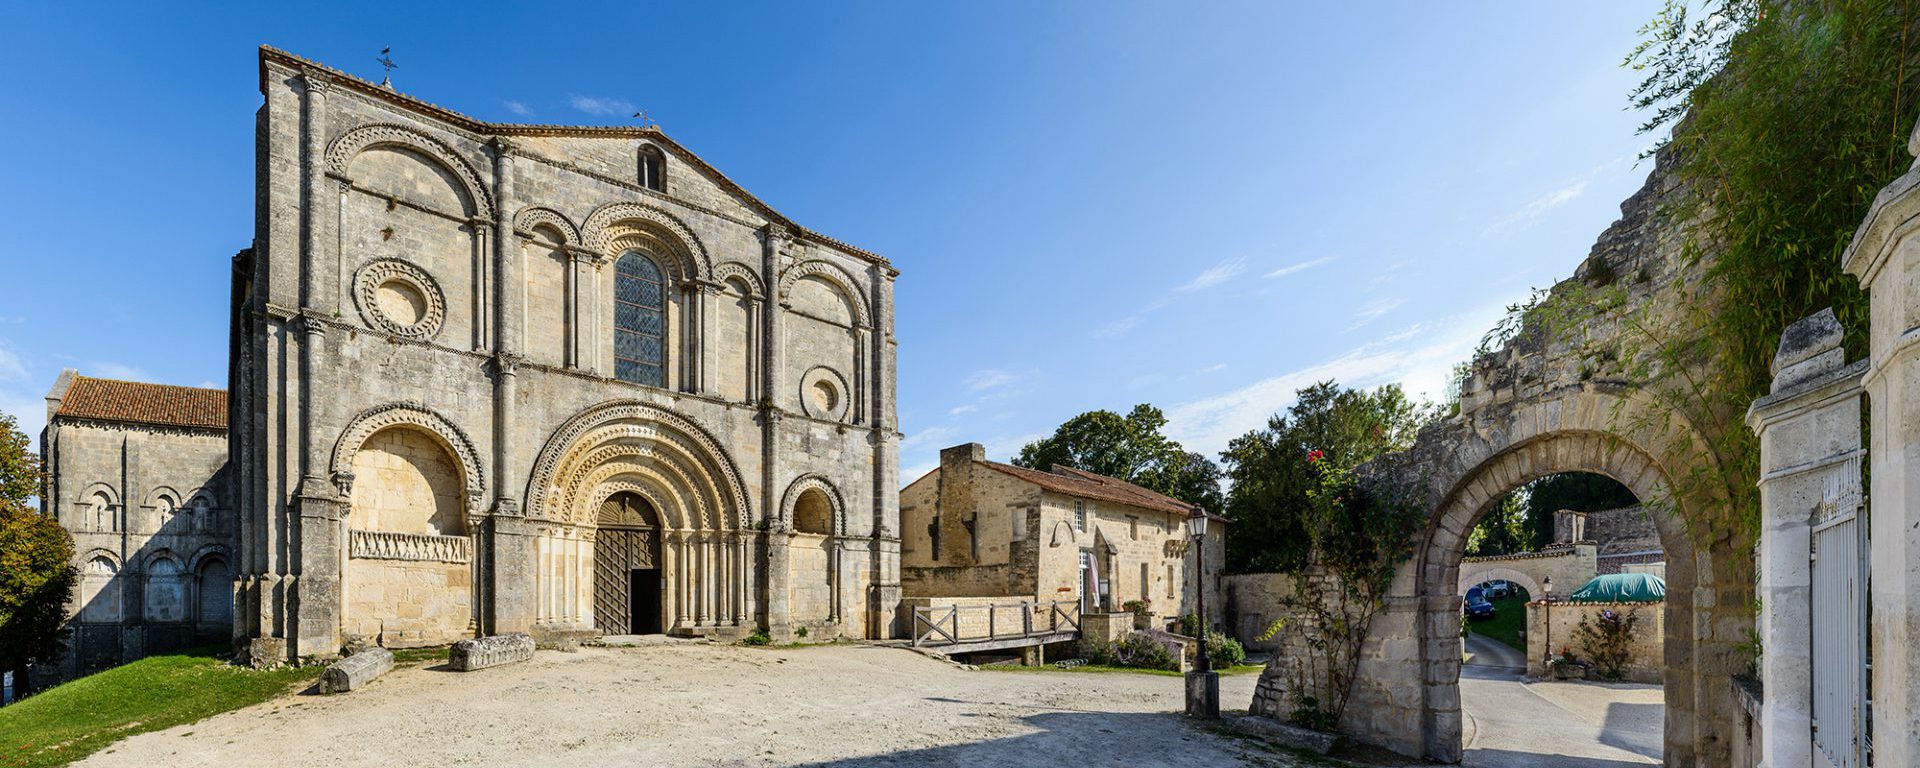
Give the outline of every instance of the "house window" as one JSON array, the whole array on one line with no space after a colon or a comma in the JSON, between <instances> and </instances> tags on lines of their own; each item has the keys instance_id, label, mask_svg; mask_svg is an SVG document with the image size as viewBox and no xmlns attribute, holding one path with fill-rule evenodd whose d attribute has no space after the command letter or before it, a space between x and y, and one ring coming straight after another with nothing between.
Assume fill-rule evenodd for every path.
<instances>
[{"instance_id":1,"label":"house window","mask_svg":"<svg viewBox=\"0 0 1920 768\"><path fill-rule=\"evenodd\" d=\"M1140 584L1139 588L1140 600L1145 601L1150 600L1150 577L1149 564L1142 562L1139 568Z\"/></svg>"},{"instance_id":2,"label":"house window","mask_svg":"<svg viewBox=\"0 0 1920 768\"><path fill-rule=\"evenodd\" d=\"M1166 564L1166 597L1171 598L1176 597L1174 577L1174 566L1171 564Z\"/></svg>"},{"instance_id":3,"label":"house window","mask_svg":"<svg viewBox=\"0 0 1920 768\"><path fill-rule=\"evenodd\" d=\"M1026 538L1025 531L1028 510L1016 508L1011 510L1009 516L1011 526L1010 541L1021 541Z\"/></svg>"},{"instance_id":4,"label":"house window","mask_svg":"<svg viewBox=\"0 0 1920 768\"><path fill-rule=\"evenodd\" d=\"M639 155L638 180L643 187L658 192L664 192L664 157L658 148L649 145L641 147Z\"/></svg>"},{"instance_id":5,"label":"house window","mask_svg":"<svg viewBox=\"0 0 1920 768\"><path fill-rule=\"evenodd\" d=\"M657 387L664 386L664 310L665 282L659 266L649 257L639 252L626 252L616 262L615 290L615 376L621 380Z\"/></svg>"},{"instance_id":6,"label":"house window","mask_svg":"<svg viewBox=\"0 0 1920 768\"><path fill-rule=\"evenodd\" d=\"M1139 520L1137 516L1128 516L1129 530L1129 538L1136 540L1139 538L1138 526Z\"/></svg>"},{"instance_id":7,"label":"house window","mask_svg":"<svg viewBox=\"0 0 1920 768\"><path fill-rule=\"evenodd\" d=\"M1074 504L1075 526L1075 530L1079 532L1086 532L1086 514L1085 505L1083 501L1076 500Z\"/></svg>"}]
</instances>

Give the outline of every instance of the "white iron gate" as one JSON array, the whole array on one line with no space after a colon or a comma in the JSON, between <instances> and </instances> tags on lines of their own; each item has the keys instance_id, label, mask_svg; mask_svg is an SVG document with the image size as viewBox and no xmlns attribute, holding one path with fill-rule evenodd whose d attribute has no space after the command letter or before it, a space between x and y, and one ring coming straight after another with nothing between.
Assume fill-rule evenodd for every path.
<instances>
[{"instance_id":1,"label":"white iron gate","mask_svg":"<svg viewBox=\"0 0 1920 768\"><path fill-rule=\"evenodd\" d=\"M1830 476L1826 496L1814 514L1811 544L1812 618L1811 635L1813 740L1817 751L1816 763L1834 768L1862 768L1870 763L1868 695L1867 595L1868 545L1860 482L1860 458L1856 456L1837 469L1839 473Z\"/></svg>"}]
</instances>

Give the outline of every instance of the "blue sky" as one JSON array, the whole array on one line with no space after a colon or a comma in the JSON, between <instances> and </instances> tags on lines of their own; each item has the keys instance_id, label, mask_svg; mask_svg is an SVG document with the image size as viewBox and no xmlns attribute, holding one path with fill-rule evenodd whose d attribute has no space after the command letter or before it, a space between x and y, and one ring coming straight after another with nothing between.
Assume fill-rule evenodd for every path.
<instances>
[{"instance_id":1,"label":"blue sky","mask_svg":"<svg viewBox=\"0 0 1920 768\"><path fill-rule=\"evenodd\" d=\"M11 234L0 252L0 406L36 433L44 421L43 395L60 369L180 384L224 386L228 258L251 239L256 46L265 43L374 79L376 51L393 45L398 89L485 120L619 125L643 108L671 135L798 222L888 255L903 272L896 291L904 478L930 467L940 446L979 440L1001 459L1077 412L1151 402L1169 411L1173 436L1209 454L1290 403L1294 389L1323 377L1366 386L1398 381L1438 399L1448 371L1515 300L1570 273L1645 175L1638 115L1624 109L1634 74L1618 66L1657 1L1593 3L916 3L460 5L254 3L198 10L156 5L40 4L11 8L0 42L0 227Z\"/></svg>"}]
</instances>

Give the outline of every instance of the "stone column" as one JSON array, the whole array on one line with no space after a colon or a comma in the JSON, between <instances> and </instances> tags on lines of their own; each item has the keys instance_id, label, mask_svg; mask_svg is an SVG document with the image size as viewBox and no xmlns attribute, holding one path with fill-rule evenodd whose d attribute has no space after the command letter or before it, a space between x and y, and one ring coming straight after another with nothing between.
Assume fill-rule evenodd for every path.
<instances>
[{"instance_id":1,"label":"stone column","mask_svg":"<svg viewBox=\"0 0 1920 768\"><path fill-rule=\"evenodd\" d=\"M1770 393L1753 404L1746 421L1759 437L1761 448L1761 527L1757 568L1761 609L1759 623L1764 652L1760 673L1763 687L1761 765L1782 767L1812 765L1810 627L1812 623L1809 559L1812 515L1830 486L1859 482L1861 387L1866 361L1846 366L1842 346L1843 330L1830 309L1789 326L1784 334L1773 363L1774 379ZM1852 471L1850 480L1836 475Z\"/></svg>"},{"instance_id":2,"label":"stone column","mask_svg":"<svg viewBox=\"0 0 1920 768\"><path fill-rule=\"evenodd\" d=\"M1871 558L1873 734L1876 765L1896 766L1920 763L1920 634L1920 572L1911 565L1920 561L1920 444L1920 342L1920 336L1909 330L1920 326L1920 224L1920 167L1913 168L1880 192L1841 262L1870 291L1870 366L1864 379L1870 402ZM1920 155L1919 126L1908 142L1909 153Z\"/></svg>"},{"instance_id":3,"label":"stone column","mask_svg":"<svg viewBox=\"0 0 1920 768\"><path fill-rule=\"evenodd\" d=\"M763 474L761 492L765 555L760 606L761 618L771 637L779 641L790 641L788 585L789 575L790 521L782 519L780 508L781 479L786 477L781 460L781 410L776 402L789 394L783 390L783 298L780 294L780 275L790 239L787 230L779 224L768 224L763 231L763 272L767 285L761 348L764 353L760 392L762 427Z\"/></svg>"},{"instance_id":4,"label":"stone column","mask_svg":"<svg viewBox=\"0 0 1920 768\"><path fill-rule=\"evenodd\" d=\"M324 233L322 223L329 208L324 202L327 196L325 165L327 122L326 97L333 83L326 74L317 70L302 71L304 120L302 136L303 204L306 215L302 232L300 269L301 287L299 292L301 307L311 309L333 309L329 302L331 281L320 278Z\"/></svg>"}]
</instances>

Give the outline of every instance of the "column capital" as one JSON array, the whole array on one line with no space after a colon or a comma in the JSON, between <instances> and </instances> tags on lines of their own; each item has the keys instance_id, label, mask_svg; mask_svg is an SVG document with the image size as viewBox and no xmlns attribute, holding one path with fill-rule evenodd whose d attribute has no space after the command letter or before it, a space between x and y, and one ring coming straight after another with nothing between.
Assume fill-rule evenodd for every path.
<instances>
[{"instance_id":1,"label":"column capital","mask_svg":"<svg viewBox=\"0 0 1920 768\"><path fill-rule=\"evenodd\" d=\"M316 67L307 67L302 69L300 75L303 86L309 94L323 96L329 92L333 85L333 80L330 75Z\"/></svg>"}]
</instances>

